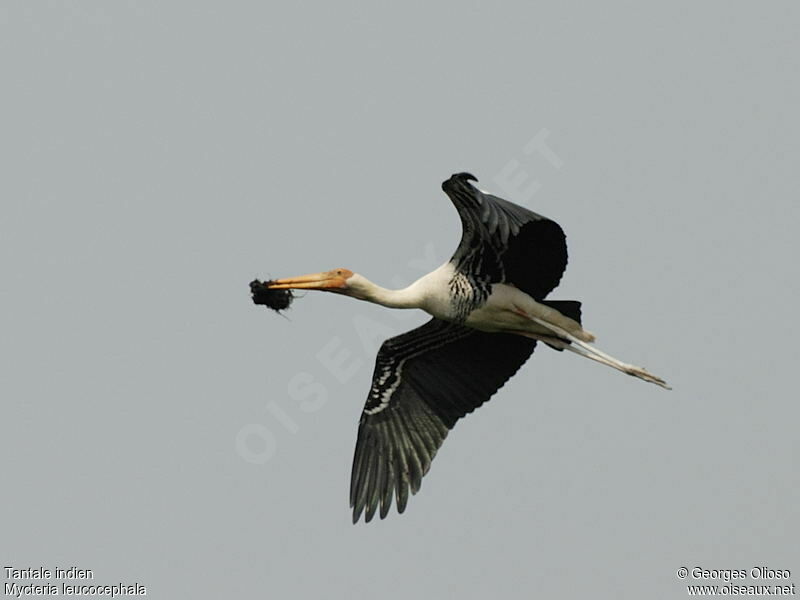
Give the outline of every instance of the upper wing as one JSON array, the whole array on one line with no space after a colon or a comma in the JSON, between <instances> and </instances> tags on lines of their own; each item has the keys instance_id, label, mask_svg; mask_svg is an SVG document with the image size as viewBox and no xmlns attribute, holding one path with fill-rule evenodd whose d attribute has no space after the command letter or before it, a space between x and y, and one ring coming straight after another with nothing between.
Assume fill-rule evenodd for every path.
<instances>
[{"instance_id":1,"label":"upper wing","mask_svg":"<svg viewBox=\"0 0 800 600\"><path fill-rule=\"evenodd\" d=\"M478 190L469 181L478 179L467 173L459 173L442 183L442 188L454 204L461 219L463 230L461 241L451 260L459 271L492 283L511 283L537 300L542 299L558 285L567 263L566 239L562 229L557 223L516 204Z\"/></svg>"},{"instance_id":2,"label":"upper wing","mask_svg":"<svg viewBox=\"0 0 800 600\"><path fill-rule=\"evenodd\" d=\"M387 515L394 493L399 513L406 509L409 487L413 495L418 491L438 449L457 420L485 402L516 372L534 350L535 340L511 334L487 333L434 318L420 327L385 341L377 355L372 386L360 421L352 472L350 497L354 524L364 510L367 523L371 520L379 505L381 519Z\"/></svg>"}]
</instances>

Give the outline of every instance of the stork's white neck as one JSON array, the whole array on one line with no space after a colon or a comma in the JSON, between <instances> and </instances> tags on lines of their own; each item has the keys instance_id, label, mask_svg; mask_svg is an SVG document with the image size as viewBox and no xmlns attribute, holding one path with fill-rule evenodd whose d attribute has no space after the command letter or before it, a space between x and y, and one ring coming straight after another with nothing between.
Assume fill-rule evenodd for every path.
<instances>
[{"instance_id":1,"label":"stork's white neck","mask_svg":"<svg viewBox=\"0 0 800 600\"><path fill-rule=\"evenodd\" d=\"M419 308L438 318L448 319L451 311L450 293L448 283L453 276L454 268L452 264L448 262L417 280L407 287L399 290L390 290L375 284L357 273L347 280L348 287L346 293L357 298L391 308Z\"/></svg>"},{"instance_id":2,"label":"stork's white neck","mask_svg":"<svg viewBox=\"0 0 800 600\"><path fill-rule=\"evenodd\" d=\"M424 308L425 298L420 287L414 284L402 289L394 290L384 288L370 281L364 277L357 274L347 282L353 289L353 293L354 297L390 308ZM351 281L356 278L358 278L356 282Z\"/></svg>"}]
</instances>

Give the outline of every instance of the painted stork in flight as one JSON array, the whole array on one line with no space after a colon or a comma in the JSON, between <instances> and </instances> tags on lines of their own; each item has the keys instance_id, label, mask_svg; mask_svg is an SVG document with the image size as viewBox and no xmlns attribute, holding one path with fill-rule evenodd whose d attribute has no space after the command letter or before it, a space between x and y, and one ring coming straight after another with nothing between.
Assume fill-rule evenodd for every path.
<instances>
[{"instance_id":1,"label":"painted stork in flight","mask_svg":"<svg viewBox=\"0 0 800 600\"><path fill-rule=\"evenodd\" d=\"M477 189L469 182L478 180L468 173L456 173L441 185L459 213L463 229L462 239L450 261L401 290L388 290L360 275L344 268L313 274L265 282L264 290L320 290L339 293L392 308L418 308L434 317L420 327L385 341L378 352L370 391L360 420L351 477L350 498L354 524L363 512L368 523L378 510L381 518L386 517L394 495L398 512L405 510L409 493L417 493L439 447L458 419L485 403L526 362L539 340L557 351L567 350L668 389L665 381L636 366L619 361L589 344L596 338L581 326L580 302L544 300L558 284L567 265L566 237L558 223L520 206Z\"/></svg>"}]
</instances>

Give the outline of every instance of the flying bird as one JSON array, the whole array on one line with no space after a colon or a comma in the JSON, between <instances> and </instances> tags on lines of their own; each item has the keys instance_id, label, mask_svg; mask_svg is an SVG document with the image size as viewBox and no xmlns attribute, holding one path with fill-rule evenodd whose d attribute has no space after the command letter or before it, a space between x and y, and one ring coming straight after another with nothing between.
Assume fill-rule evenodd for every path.
<instances>
[{"instance_id":1,"label":"flying bird","mask_svg":"<svg viewBox=\"0 0 800 600\"><path fill-rule=\"evenodd\" d=\"M410 492L415 494L445 438L458 420L487 401L526 362L539 341L558 351L567 350L670 390L664 380L637 366L625 363L592 346L595 336L581 326L581 302L545 299L558 284L568 263L565 233L556 222L471 185L478 180L468 173L456 173L441 185L457 209L463 230L459 245L449 261L403 289L390 291L343 267L324 272L251 284L254 301L283 310L292 298L280 290L322 290L346 295L392 308L424 310L433 317L426 324L384 341L377 355L371 386L359 424L350 487L350 503L355 524L363 513L368 523L378 511L382 519L387 516L394 496L398 513L405 511Z\"/></svg>"}]
</instances>

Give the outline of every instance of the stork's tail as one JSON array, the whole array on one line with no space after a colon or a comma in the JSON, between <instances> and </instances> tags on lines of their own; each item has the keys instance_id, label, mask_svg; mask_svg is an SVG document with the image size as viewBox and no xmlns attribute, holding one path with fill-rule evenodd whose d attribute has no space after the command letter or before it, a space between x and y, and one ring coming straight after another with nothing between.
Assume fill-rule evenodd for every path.
<instances>
[{"instance_id":1,"label":"stork's tail","mask_svg":"<svg viewBox=\"0 0 800 600\"><path fill-rule=\"evenodd\" d=\"M540 303L559 311L562 314L572 319L580 324L582 315L581 308L581 302L572 300L539 300Z\"/></svg>"},{"instance_id":2,"label":"stork's tail","mask_svg":"<svg viewBox=\"0 0 800 600\"><path fill-rule=\"evenodd\" d=\"M585 342L591 342L595 341L595 335L583 328L581 320L581 302L572 300L542 300L538 302L540 308L543 304L547 309L540 309L538 315L525 314L530 318L532 316L537 316L567 331L574 336Z\"/></svg>"}]
</instances>

